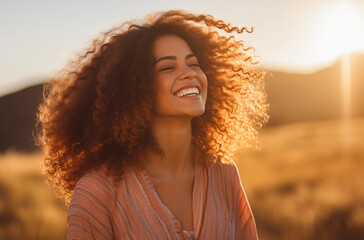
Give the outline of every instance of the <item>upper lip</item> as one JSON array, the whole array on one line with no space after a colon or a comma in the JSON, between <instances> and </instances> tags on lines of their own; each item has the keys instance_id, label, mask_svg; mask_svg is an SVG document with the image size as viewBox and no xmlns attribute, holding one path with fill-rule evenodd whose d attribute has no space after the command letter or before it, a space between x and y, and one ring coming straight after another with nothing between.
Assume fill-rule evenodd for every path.
<instances>
[{"instance_id":1,"label":"upper lip","mask_svg":"<svg viewBox=\"0 0 364 240\"><path fill-rule=\"evenodd\" d=\"M183 89L192 88L196 87L199 91L201 94L201 88L199 84L195 83L194 84L190 84L183 86L182 86L172 93L174 94L174 95L178 92Z\"/></svg>"}]
</instances>

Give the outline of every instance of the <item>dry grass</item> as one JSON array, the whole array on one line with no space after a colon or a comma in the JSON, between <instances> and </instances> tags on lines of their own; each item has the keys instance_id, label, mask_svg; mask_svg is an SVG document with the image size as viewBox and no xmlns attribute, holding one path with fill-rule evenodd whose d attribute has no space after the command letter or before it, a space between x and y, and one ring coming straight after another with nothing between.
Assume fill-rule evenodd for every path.
<instances>
[{"instance_id":1,"label":"dry grass","mask_svg":"<svg viewBox=\"0 0 364 240\"><path fill-rule=\"evenodd\" d=\"M250 201L256 219L261 240L270 239L364 239L364 189L361 185L364 181L364 118L350 121L333 121L296 124L266 129L261 134L262 150L259 152L242 152L238 153L239 165L242 181Z\"/></svg>"},{"instance_id":2,"label":"dry grass","mask_svg":"<svg viewBox=\"0 0 364 240\"><path fill-rule=\"evenodd\" d=\"M263 130L261 136L262 148L261 152L242 152L238 154L241 177L256 219L260 239L293 239L297 240L312 239L364 239L364 189L361 185L364 181L364 119L357 119L350 122L333 121L305 123L274 127ZM40 154L22 154L10 152L0 156L0 239L66 239L66 215L67 209L61 201L55 198L53 192L45 183L40 171Z\"/></svg>"},{"instance_id":3,"label":"dry grass","mask_svg":"<svg viewBox=\"0 0 364 240\"><path fill-rule=\"evenodd\" d=\"M45 184L45 180L41 174L40 161L42 155L38 153L32 154L22 154L13 152L9 152L0 156L0 239L8 240L11 239L66 239L66 207L60 200L55 198L51 188Z\"/></svg>"}]
</instances>

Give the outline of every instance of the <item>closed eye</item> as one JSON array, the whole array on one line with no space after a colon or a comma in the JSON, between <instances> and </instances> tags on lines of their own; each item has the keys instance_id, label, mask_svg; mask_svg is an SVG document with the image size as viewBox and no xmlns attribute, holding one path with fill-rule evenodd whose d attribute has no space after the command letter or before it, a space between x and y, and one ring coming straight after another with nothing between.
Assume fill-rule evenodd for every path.
<instances>
[{"instance_id":1,"label":"closed eye","mask_svg":"<svg viewBox=\"0 0 364 240\"><path fill-rule=\"evenodd\" d=\"M158 71L162 71L174 69L174 67L165 67L167 68L163 68Z\"/></svg>"}]
</instances>

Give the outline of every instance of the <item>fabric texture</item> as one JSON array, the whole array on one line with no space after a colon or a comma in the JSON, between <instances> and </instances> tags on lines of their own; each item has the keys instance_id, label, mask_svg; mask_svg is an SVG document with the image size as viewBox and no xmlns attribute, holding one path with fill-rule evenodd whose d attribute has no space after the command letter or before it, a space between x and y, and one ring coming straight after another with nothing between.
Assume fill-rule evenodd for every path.
<instances>
[{"instance_id":1,"label":"fabric texture","mask_svg":"<svg viewBox=\"0 0 364 240\"><path fill-rule=\"evenodd\" d=\"M72 240L79 239L111 240L128 239L191 239L188 233L184 232L178 220L159 198L151 178L146 170L134 171L127 169L124 174L122 180L115 185L111 178L102 170L90 172L83 176L77 183L70 203L67 221L68 225L68 238ZM215 239L233 240L237 239L254 240L258 238L254 219L251 210L241 183L239 174L235 164L223 164L209 167L195 166L195 178L193 188L193 219L194 229L193 233L194 239L210 240Z\"/></svg>"}]
</instances>

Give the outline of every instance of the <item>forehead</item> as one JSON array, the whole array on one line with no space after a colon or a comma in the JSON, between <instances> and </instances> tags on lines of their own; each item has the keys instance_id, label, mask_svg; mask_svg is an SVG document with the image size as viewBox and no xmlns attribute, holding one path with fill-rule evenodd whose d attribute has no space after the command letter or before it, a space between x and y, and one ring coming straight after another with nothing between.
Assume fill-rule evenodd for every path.
<instances>
[{"instance_id":1,"label":"forehead","mask_svg":"<svg viewBox=\"0 0 364 240\"><path fill-rule=\"evenodd\" d=\"M158 59L158 58L166 56L180 56L184 57L192 52L189 46L185 40L177 36L173 35L165 35L167 36L162 36L158 38L154 41L152 50L154 57Z\"/></svg>"}]
</instances>

